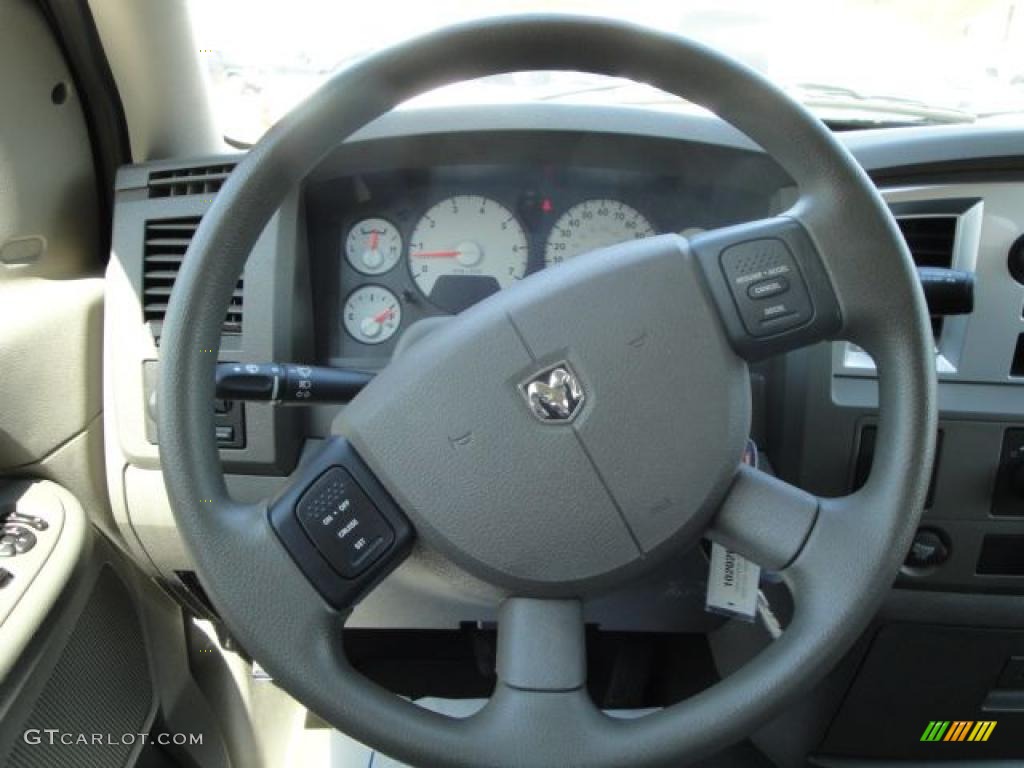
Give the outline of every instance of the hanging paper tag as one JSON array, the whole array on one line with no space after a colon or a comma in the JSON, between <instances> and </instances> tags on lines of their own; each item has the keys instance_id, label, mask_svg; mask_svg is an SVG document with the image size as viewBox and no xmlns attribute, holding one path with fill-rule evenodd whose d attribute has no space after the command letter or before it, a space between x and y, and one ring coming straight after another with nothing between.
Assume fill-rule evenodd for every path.
<instances>
[{"instance_id":1,"label":"hanging paper tag","mask_svg":"<svg viewBox=\"0 0 1024 768\"><path fill-rule=\"evenodd\" d=\"M251 678L255 681L261 682L272 681L273 679L271 675L257 662L253 660L251 668Z\"/></svg>"},{"instance_id":2,"label":"hanging paper tag","mask_svg":"<svg viewBox=\"0 0 1024 768\"><path fill-rule=\"evenodd\" d=\"M755 616L759 589L760 567L754 563L716 543L712 543L711 548L706 605L708 611L742 619L748 621L753 621Z\"/></svg>"}]
</instances>

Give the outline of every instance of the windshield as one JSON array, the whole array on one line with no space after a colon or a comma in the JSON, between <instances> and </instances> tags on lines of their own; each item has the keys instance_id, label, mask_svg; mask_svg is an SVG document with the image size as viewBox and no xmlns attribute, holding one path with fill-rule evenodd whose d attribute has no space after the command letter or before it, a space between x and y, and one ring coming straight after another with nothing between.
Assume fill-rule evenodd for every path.
<instances>
[{"instance_id":1,"label":"windshield","mask_svg":"<svg viewBox=\"0 0 1024 768\"><path fill-rule=\"evenodd\" d=\"M258 0L190 0L197 49L225 136L237 142L252 142L340 66L371 51L447 24L488 15L544 11L570 12L620 18L679 33L718 48L767 75L836 127L964 122L1024 114L1024 3L1020 0L724 0L677 2L650 0L434 0L428 3L388 0L354 3L324 0L265 2ZM610 78L566 72L541 72L506 75L451 86L415 100L420 104L564 101L688 109L682 101L649 87Z\"/></svg>"}]
</instances>

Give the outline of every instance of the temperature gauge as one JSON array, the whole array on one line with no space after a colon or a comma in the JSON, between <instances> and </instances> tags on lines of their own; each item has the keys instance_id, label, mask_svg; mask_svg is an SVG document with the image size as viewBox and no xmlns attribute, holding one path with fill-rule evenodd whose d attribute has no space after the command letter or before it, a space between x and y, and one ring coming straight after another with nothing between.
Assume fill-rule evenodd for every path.
<instances>
[{"instance_id":1,"label":"temperature gauge","mask_svg":"<svg viewBox=\"0 0 1024 768\"><path fill-rule=\"evenodd\" d=\"M396 227L387 220L379 218L368 218L358 222L350 229L345 242L345 256L350 265L359 272L370 275L382 274L392 269L399 260L402 252L402 238Z\"/></svg>"},{"instance_id":2,"label":"temperature gauge","mask_svg":"<svg viewBox=\"0 0 1024 768\"><path fill-rule=\"evenodd\" d=\"M346 300L343 310L343 322L345 330L356 340L365 344L379 344L391 338L398 329L401 322L401 305L395 294L383 287L375 285L365 285L352 292Z\"/></svg>"}]
</instances>

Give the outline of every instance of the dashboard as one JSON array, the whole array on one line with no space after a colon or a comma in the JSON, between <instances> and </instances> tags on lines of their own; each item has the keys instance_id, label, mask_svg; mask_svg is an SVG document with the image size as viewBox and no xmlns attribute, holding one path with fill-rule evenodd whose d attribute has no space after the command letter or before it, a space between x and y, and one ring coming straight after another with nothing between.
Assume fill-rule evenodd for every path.
<instances>
[{"instance_id":1,"label":"dashboard","mask_svg":"<svg viewBox=\"0 0 1024 768\"><path fill-rule=\"evenodd\" d=\"M225 321L217 359L235 363L308 362L374 371L386 365L409 328L422 319L446 317L515 282L603 245L629 238L710 229L784 212L796 198L791 180L754 143L714 118L635 109L524 105L503 109L468 107L392 113L337 147L282 204L253 248ZM951 127L868 131L839 135L881 189L920 264L969 271L975 282L975 310L934 323L940 411L939 452L918 550L931 558L904 568L897 585L914 590L1024 594L1024 559L1010 554L1024 531L1024 255L1024 136L1007 128ZM138 559L187 597L194 594L191 559L179 539L162 483L155 415L163 310L192 234L239 157L224 155L129 166L119 172L105 310L105 424L109 490L116 519ZM863 350L837 340L750 367L754 438L782 477L821 496L849 494L869 472L877 423L877 374ZM329 435L342 406L321 404L287 408L251 402L216 405L217 440L230 491L247 502L271 496L317 441ZM353 625L443 628L493 619L493 595L426 552L418 552L356 609ZM589 605L590 619L609 628L696 632L709 623L699 585L706 568L699 556L684 557L647 583Z\"/></svg>"},{"instance_id":2,"label":"dashboard","mask_svg":"<svg viewBox=\"0 0 1024 768\"><path fill-rule=\"evenodd\" d=\"M696 177L694 170L657 172L560 160L553 157L523 164L469 164L398 168L313 182L306 189L306 210L317 324L318 360L330 363L356 362L363 365L386 362L405 329L422 318L456 313L535 272L621 241L673 232L686 235L767 215L782 204L778 189L751 189L749 185L722 185L712 176Z\"/></svg>"},{"instance_id":3,"label":"dashboard","mask_svg":"<svg viewBox=\"0 0 1024 768\"><path fill-rule=\"evenodd\" d=\"M414 323L450 315L515 282L616 240L719 227L783 212L797 197L790 178L750 140L714 118L649 110L544 104L411 110L389 114L337 147L281 205L252 249L222 328L217 360L230 363L307 362L373 371L386 365ZM845 707L835 721L855 725L850 742L831 736L826 753L861 755L863 723L876 714L878 691L885 691L914 734L934 713L920 709L921 701L944 700L962 718L974 712L1020 639L1024 561L1024 131L980 125L862 131L838 134L888 202L917 265L968 272L974 287L972 312L933 318L939 411L937 457L919 530L879 619L886 626L853 661L860 682L839 681L825 704L818 690L805 701L810 720ZM163 312L191 237L240 156L229 154L125 166L118 175L104 311L104 445L108 491L116 524L135 560L201 616L211 611L177 528L162 480L156 416ZM780 477L820 496L844 496L865 482L880 429L878 376L868 353L838 339L749 366L753 438ZM271 498L331 431L344 406L220 402L211 403L227 488L241 502ZM494 622L499 595L422 544L353 611L346 628L444 630ZM586 622L611 631L707 633L723 621L705 610L707 563L698 547L619 591L585 602ZM976 689L934 670L956 657L965 670L988 668ZM716 632L716 664L748 657L728 647L727 631ZM872 668L873 660L888 652L898 661ZM879 744L878 754L906 749Z\"/></svg>"}]
</instances>

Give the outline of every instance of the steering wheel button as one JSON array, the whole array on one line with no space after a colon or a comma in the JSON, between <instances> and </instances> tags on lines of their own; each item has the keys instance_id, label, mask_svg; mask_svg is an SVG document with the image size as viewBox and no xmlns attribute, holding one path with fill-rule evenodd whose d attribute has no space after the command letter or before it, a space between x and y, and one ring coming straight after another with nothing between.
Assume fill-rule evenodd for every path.
<instances>
[{"instance_id":1,"label":"steering wheel button","mask_svg":"<svg viewBox=\"0 0 1024 768\"><path fill-rule=\"evenodd\" d=\"M799 314L794 310L786 302L776 302L760 308L758 315L759 321L762 326L769 324L773 325L791 320Z\"/></svg>"},{"instance_id":2,"label":"steering wheel button","mask_svg":"<svg viewBox=\"0 0 1024 768\"><path fill-rule=\"evenodd\" d=\"M756 300L761 300L771 298L787 292L789 288L789 282L785 277L779 276L780 277L770 278L750 284L747 289L747 294L749 298Z\"/></svg>"},{"instance_id":3,"label":"steering wheel button","mask_svg":"<svg viewBox=\"0 0 1024 768\"><path fill-rule=\"evenodd\" d=\"M333 467L324 473L303 496L296 507L296 514L306 534L335 571L346 578L355 578L387 551L395 539L393 531L374 504L346 470L339 467Z\"/></svg>"}]
</instances>

